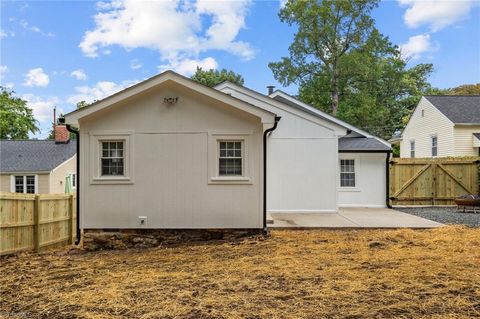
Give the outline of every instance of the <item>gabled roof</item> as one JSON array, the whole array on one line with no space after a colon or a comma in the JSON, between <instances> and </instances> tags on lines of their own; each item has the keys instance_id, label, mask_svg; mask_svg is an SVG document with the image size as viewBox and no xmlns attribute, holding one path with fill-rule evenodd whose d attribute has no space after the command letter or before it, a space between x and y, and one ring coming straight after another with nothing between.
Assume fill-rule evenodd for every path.
<instances>
[{"instance_id":1,"label":"gabled roof","mask_svg":"<svg viewBox=\"0 0 480 319\"><path fill-rule=\"evenodd\" d=\"M23 172L49 172L67 160L73 157L76 153L76 141L73 140L67 143L57 143L53 140L0 140L0 173Z\"/></svg>"},{"instance_id":2,"label":"gabled roof","mask_svg":"<svg viewBox=\"0 0 480 319\"><path fill-rule=\"evenodd\" d=\"M476 124L480 125L480 95L428 95L424 96L428 101L451 121L455 124Z\"/></svg>"},{"instance_id":3,"label":"gabled roof","mask_svg":"<svg viewBox=\"0 0 480 319\"><path fill-rule=\"evenodd\" d=\"M172 82L184 87L191 89L193 91L223 102L233 107L247 112L260 118L263 123L274 123L274 118L275 114L219 91L199 83L172 71L166 71L116 93L94 103L86 107L76 110L65 115L66 124L77 125L79 119L111 106L126 99L144 92L167 82Z\"/></svg>"},{"instance_id":4,"label":"gabled roof","mask_svg":"<svg viewBox=\"0 0 480 319\"><path fill-rule=\"evenodd\" d=\"M338 148L340 152L357 151L380 152L386 152L390 151L390 147L385 145L375 138L361 137L341 137L338 142Z\"/></svg>"}]
</instances>

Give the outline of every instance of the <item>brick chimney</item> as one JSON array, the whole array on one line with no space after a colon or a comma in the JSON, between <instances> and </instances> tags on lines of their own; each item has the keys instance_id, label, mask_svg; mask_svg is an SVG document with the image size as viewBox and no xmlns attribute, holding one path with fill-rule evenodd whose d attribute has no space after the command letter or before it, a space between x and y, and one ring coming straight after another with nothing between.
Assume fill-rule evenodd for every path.
<instances>
[{"instance_id":1,"label":"brick chimney","mask_svg":"<svg viewBox=\"0 0 480 319\"><path fill-rule=\"evenodd\" d=\"M65 124L58 124L58 122L55 126L54 130L55 138L55 143L68 143L69 141L69 132L67 129Z\"/></svg>"}]
</instances>

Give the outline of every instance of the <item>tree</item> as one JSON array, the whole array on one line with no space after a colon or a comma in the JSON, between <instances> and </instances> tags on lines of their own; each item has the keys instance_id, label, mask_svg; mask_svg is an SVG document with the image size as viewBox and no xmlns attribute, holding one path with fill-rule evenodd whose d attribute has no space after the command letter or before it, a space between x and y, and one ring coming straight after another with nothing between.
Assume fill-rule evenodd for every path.
<instances>
[{"instance_id":1,"label":"tree","mask_svg":"<svg viewBox=\"0 0 480 319\"><path fill-rule=\"evenodd\" d=\"M0 86L0 139L28 139L30 133L34 134L40 131L37 125L38 122L34 118L32 109L27 106L27 101L24 100L15 96L14 92Z\"/></svg>"},{"instance_id":2,"label":"tree","mask_svg":"<svg viewBox=\"0 0 480 319\"><path fill-rule=\"evenodd\" d=\"M83 100L78 102L77 101L76 108L77 110L90 105L90 104ZM55 137L54 128L53 130L54 123L52 123L52 129L51 129L47 138L47 139L51 140L55 139ZM76 139L76 135L74 133L70 132L69 137L71 140ZM63 115L60 115L60 117L63 117Z\"/></svg>"},{"instance_id":3,"label":"tree","mask_svg":"<svg viewBox=\"0 0 480 319\"><path fill-rule=\"evenodd\" d=\"M451 94L456 95L476 95L480 94L480 83L476 83L478 84L467 84L463 85L450 89Z\"/></svg>"},{"instance_id":4,"label":"tree","mask_svg":"<svg viewBox=\"0 0 480 319\"><path fill-rule=\"evenodd\" d=\"M298 24L298 31L290 48L290 57L269 65L276 79L285 85L296 83L299 88L299 99L371 133L387 139L403 127L402 119L408 115L418 102L421 96L432 89L427 79L433 69L432 64L420 64L408 69L406 63L402 58L398 46L393 44L375 28L374 22L369 15L371 10L377 5L377 1L346 0L344 1L324 1L318 2L310 1L288 2L280 14L282 21Z\"/></svg>"},{"instance_id":5,"label":"tree","mask_svg":"<svg viewBox=\"0 0 480 319\"><path fill-rule=\"evenodd\" d=\"M223 69L220 71L211 69L209 70L204 70L200 67L197 67L196 73L191 76L191 79L204 85L211 87L213 87L225 81L229 81L238 85L243 86L244 80L241 75L229 70Z\"/></svg>"},{"instance_id":6,"label":"tree","mask_svg":"<svg viewBox=\"0 0 480 319\"><path fill-rule=\"evenodd\" d=\"M321 1L288 1L279 13L280 21L299 26L293 41L289 48L290 57L283 57L281 61L268 64L274 74L275 78L285 85L295 83L299 84L312 81L319 77L325 77L329 85L331 108L331 114L336 115L339 105L340 85L345 79L345 67L344 58L346 54L358 49L375 29L374 20L370 17L370 13L378 4L379 0L347 0L343 1L329 0Z\"/></svg>"}]
</instances>

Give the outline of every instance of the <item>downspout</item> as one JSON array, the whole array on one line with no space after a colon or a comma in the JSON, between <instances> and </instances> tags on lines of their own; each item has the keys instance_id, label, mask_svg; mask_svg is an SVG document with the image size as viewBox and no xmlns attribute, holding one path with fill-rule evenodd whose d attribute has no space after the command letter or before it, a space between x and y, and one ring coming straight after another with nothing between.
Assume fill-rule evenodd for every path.
<instances>
[{"instance_id":1,"label":"downspout","mask_svg":"<svg viewBox=\"0 0 480 319\"><path fill-rule=\"evenodd\" d=\"M390 203L390 176L389 172L390 162L390 157L391 151L388 151L386 154L386 163L385 161L386 169L386 204L387 208L392 208L392 206Z\"/></svg>"},{"instance_id":2,"label":"downspout","mask_svg":"<svg viewBox=\"0 0 480 319\"><path fill-rule=\"evenodd\" d=\"M263 227L265 231L267 228L267 135L275 130L281 118L280 116L275 116L275 121L274 126L264 131L263 138Z\"/></svg>"},{"instance_id":3,"label":"downspout","mask_svg":"<svg viewBox=\"0 0 480 319\"><path fill-rule=\"evenodd\" d=\"M76 192L76 216L76 236L75 245L79 244L81 239L80 224L80 135L78 130L74 129L69 125L67 123L66 127L68 131L76 135L76 181L77 187Z\"/></svg>"}]
</instances>

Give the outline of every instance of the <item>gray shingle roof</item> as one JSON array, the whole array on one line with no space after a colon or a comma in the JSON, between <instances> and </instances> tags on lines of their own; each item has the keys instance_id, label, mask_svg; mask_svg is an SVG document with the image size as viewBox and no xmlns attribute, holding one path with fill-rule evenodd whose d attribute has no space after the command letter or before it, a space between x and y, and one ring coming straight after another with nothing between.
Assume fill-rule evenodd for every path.
<instances>
[{"instance_id":1,"label":"gray shingle roof","mask_svg":"<svg viewBox=\"0 0 480 319\"><path fill-rule=\"evenodd\" d=\"M476 138L480 140L480 133L473 133L473 134Z\"/></svg>"},{"instance_id":2,"label":"gray shingle roof","mask_svg":"<svg viewBox=\"0 0 480 319\"><path fill-rule=\"evenodd\" d=\"M76 151L76 141L71 141L67 144L61 143L57 144L52 140L0 140L0 172L27 172L50 171L68 159L75 155Z\"/></svg>"},{"instance_id":3,"label":"gray shingle roof","mask_svg":"<svg viewBox=\"0 0 480 319\"><path fill-rule=\"evenodd\" d=\"M376 139L375 138L357 137L343 137L338 140L339 146L338 144L339 151L371 151L386 152L390 150L390 148Z\"/></svg>"},{"instance_id":4,"label":"gray shingle roof","mask_svg":"<svg viewBox=\"0 0 480 319\"><path fill-rule=\"evenodd\" d=\"M469 95L449 96L443 95L435 96L425 96L425 98L450 120L456 124L480 124L480 95Z\"/></svg>"}]
</instances>

